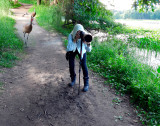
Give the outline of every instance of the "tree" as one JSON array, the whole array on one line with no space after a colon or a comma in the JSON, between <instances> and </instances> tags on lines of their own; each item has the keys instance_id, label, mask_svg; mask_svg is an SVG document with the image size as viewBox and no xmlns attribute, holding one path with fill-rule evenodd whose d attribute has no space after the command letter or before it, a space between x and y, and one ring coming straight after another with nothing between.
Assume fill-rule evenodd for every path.
<instances>
[{"instance_id":1,"label":"tree","mask_svg":"<svg viewBox=\"0 0 160 126\"><path fill-rule=\"evenodd\" d=\"M58 0L53 0L51 3L51 0L50 0L50 4L51 6L54 5L58 4Z\"/></svg>"},{"instance_id":2,"label":"tree","mask_svg":"<svg viewBox=\"0 0 160 126\"><path fill-rule=\"evenodd\" d=\"M85 25L85 27L96 29L106 29L106 27L114 27L115 25L114 21L113 20L113 15L111 11L105 9L104 5L97 0L59 0L59 3L57 3L62 5L63 12L65 19L65 21L64 26L65 26L72 23L72 24L79 23Z\"/></svg>"},{"instance_id":3,"label":"tree","mask_svg":"<svg viewBox=\"0 0 160 126\"><path fill-rule=\"evenodd\" d=\"M18 2L18 0L14 0L14 4L17 4Z\"/></svg>"},{"instance_id":4,"label":"tree","mask_svg":"<svg viewBox=\"0 0 160 126\"><path fill-rule=\"evenodd\" d=\"M153 9L151 10L154 11L155 6L160 3L160 0L135 0L133 4L133 6L136 10L139 9L140 11L144 11L144 8L147 12L149 8Z\"/></svg>"},{"instance_id":5,"label":"tree","mask_svg":"<svg viewBox=\"0 0 160 126\"><path fill-rule=\"evenodd\" d=\"M41 5L41 0L37 0L37 5Z\"/></svg>"}]
</instances>

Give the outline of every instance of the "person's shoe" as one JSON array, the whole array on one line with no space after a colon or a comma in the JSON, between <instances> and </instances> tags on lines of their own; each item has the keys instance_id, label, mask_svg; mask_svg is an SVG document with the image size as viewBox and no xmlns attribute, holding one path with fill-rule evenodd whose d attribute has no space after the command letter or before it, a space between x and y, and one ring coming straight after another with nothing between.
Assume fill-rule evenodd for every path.
<instances>
[{"instance_id":1,"label":"person's shoe","mask_svg":"<svg viewBox=\"0 0 160 126\"><path fill-rule=\"evenodd\" d=\"M85 77L83 78L84 80L84 86L83 91L86 92L89 90L89 77Z\"/></svg>"},{"instance_id":2,"label":"person's shoe","mask_svg":"<svg viewBox=\"0 0 160 126\"><path fill-rule=\"evenodd\" d=\"M84 86L83 91L83 92L87 92L89 90L89 86Z\"/></svg>"},{"instance_id":3,"label":"person's shoe","mask_svg":"<svg viewBox=\"0 0 160 126\"><path fill-rule=\"evenodd\" d=\"M71 77L71 83L68 84L70 85L68 86L73 87L76 81L76 76L72 76L74 77Z\"/></svg>"}]
</instances>

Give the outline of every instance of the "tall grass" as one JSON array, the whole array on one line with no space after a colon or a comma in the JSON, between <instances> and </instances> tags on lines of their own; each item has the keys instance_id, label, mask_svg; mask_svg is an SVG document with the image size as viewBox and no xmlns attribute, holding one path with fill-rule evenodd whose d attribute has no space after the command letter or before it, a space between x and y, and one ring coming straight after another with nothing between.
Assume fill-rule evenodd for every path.
<instances>
[{"instance_id":1,"label":"tall grass","mask_svg":"<svg viewBox=\"0 0 160 126\"><path fill-rule=\"evenodd\" d=\"M94 42L92 53L89 53L88 60L89 67L104 77L108 79L108 80L115 88L121 92L126 93L128 93L131 97L133 102L137 104L146 111L144 111L146 118L145 122L151 125L160 125L160 79L160 75L149 66L143 64L136 59L134 57L134 51L133 53L129 52L127 48L128 48L127 45L120 41L115 39L113 39L106 42L105 42L101 44Z\"/></svg>"},{"instance_id":2,"label":"tall grass","mask_svg":"<svg viewBox=\"0 0 160 126\"><path fill-rule=\"evenodd\" d=\"M158 35L157 37L156 34L151 37L149 36L144 36L140 38L138 38L135 36L130 36L128 40L129 44L130 42L131 44L132 45L139 48L146 49L158 52L160 52L160 39L159 41L160 36Z\"/></svg>"},{"instance_id":3,"label":"tall grass","mask_svg":"<svg viewBox=\"0 0 160 126\"><path fill-rule=\"evenodd\" d=\"M10 67L14 64L16 59L18 59L16 55L18 52L16 51L20 51L22 49L23 45L23 44L18 38L15 34L15 30L14 26L15 22L13 19L8 16L9 12L9 9L11 6L9 2L4 0L1 0L0 3L0 30L1 28L0 33L0 66L6 67Z\"/></svg>"}]
</instances>

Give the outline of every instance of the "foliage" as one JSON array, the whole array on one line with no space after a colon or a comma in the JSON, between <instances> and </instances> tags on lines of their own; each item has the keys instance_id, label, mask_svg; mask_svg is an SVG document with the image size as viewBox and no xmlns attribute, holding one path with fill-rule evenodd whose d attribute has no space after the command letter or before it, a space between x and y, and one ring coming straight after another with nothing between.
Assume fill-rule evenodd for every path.
<instances>
[{"instance_id":1,"label":"foliage","mask_svg":"<svg viewBox=\"0 0 160 126\"><path fill-rule=\"evenodd\" d=\"M160 122L159 118L160 106L160 85L159 74L157 77L157 74L152 73L156 73L153 69L148 66L141 63L133 57L134 53L129 53L128 48L127 50L127 45L122 42L115 39L113 39L106 42L99 44L95 42L94 41L93 46L92 53L89 53L88 59L88 63L89 67L93 69L93 71L97 72L102 76L106 78L116 89L123 93L127 93L131 95L132 101L140 106L146 111L145 115L147 119L146 122L149 124L156 124Z\"/></svg>"},{"instance_id":2,"label":"foliage","mask_svg":"<svg viewBox=\"0 0 160 126\"><path fill-rule=\"evenodd\" d=\"M154 12L150 11L145 12L141 13L137 11L133 10L123 11L114 11L114 17L117 19L160 19L160 14L159 16L160 10L160 8L156 8Z\"/></svg>"},{"instance_id":3,"label":"foliage","mask_svg":"<svg viewBox=\"0 0 160 126\"><path fill-rule=\"evenodd\" d=\"M131 43L131 45L139 48L146 49L158 52L160 52L160 41L159 39L160 35L159 37L153 36L155 37L145 36L141 38L137 38L134 36L130 36L128 40L129 43Z\"/></svg>"},{"instance_id":4,"label":"foliage","mask_svg":"<svg viewBox=\"0 0 160 126\"><path fill-rule=\"evenodd\" d=\"M62 27L63 23L61 19L62 15L61 10L62 9L60 5L52 6L47 6L42 5L38 6L34 6L28 11L33 12L34 7L36 10L36 20L40 26L41 26L49 30L53 30L53 28L58 31L64 34L65 35L69 35L66 33L70 32L73 27L73 25L69 25L65 27L67 28L65 29Z\"/></svg>"},{"instance_id":5,"label":"foliage","mask_svg":"<svg viewBox=\"0 0 160 126\"><path fill-rule=\"evenodd\" d=\"M19 2L24 3L30 4L37 5L37 0L18 0ZM41 5L49 5L50 0L41 0Z\"/></svg>"},{"instance_id":6,"label":"foliage","mask_svg":"<svg viewBox=\"0 0 160 126\"><path fill-rule=\"evenodd\" d=\"M33 4L37 4L37 0L17 0L22 3Z\"/></svg>"},{"instance_id":7,"label":"foliage","mask_svg":"<svg viewBox=\"0 0 160 126\"><path fill-rule=\"evenodd\" d=\"M11 3L10 5L9 1L1 0L0 3L0 30L1 28L0 33L0 66L7 67L11 67L14 63L16 59L18 59L16 55L17 55L17 51L20 51L22 49L23 45L23 44L18 38L15 33L15 27L14 29L15 22L12 18L8 17L9 11L10 6L11 8Z\"/></svg>"},{"instance_id":8,"label":"foliage","mask_svg":"<svg viewBox=\"0 0 160 126\"><path fill-rule=\"evenodd\" d=\"M3 0L0 0L0 15L7 15L9 12L10 4L8 0L7 1Z\"/></svg>"},{"instance_id":9,"label":"foliage","mask_svg":"<svg viewBox=\"0 0 160 126\"><path fill-rule=\"evenodd\" d=\"M62 4L64 7L64 13L63 11L65 18L65 25L70 23L79 23L86 27L86 28L91 29L101 29L108 32L108 31L117 27L123 27L120 25L115 23L113 19L113 15L111 11L105 9L104 5L97 0L85 0L87 1L81 0L74 0L74 3L73 0L65 0L64 4ZM71 22L70 21L71 19ZM118 30L117 31L118 33Z\"/></svg>"},{"instance_id":10,"label":"foliage","mask_svg":"<svg viewBox=\"0 0 160 126\"><path fill-rule=\"evenodd\" d=\"M21 4L19 3L14 4L14 2L12 1L10 1L11 8L16 8L21 6Z\"/></svg>"},{"instance_id":11,"label":"foliage","mask_svg":"<svg viewBox=\"0 0 160 126\"><path fill-rule=\"evenodd\" d=\"M0 21L1 19L0 26L0 54L0 66L9 67L10 67L15 63L13 62L17 59L16 54L17 50L21 50L23 46L23 43L19 40L15 34L15 30L14 26L15 22L12 18L1 16L0 17Z\"/></svg>"},{"instance_id":12,"label":"foliage","mask_svg":"<svg viewBox=\"0 0 160 126\"><path fill-rule=\"evenodd\" d=\"M159 4L160 1L158 0L135 0L134 4L133 2L133 7L135 7L136 11L138 8L140 12L141 10L141 12L145 10L148 11L151 7L152 11L154 11L154 7L158 4Z\"/></svg>"}]
</instances>

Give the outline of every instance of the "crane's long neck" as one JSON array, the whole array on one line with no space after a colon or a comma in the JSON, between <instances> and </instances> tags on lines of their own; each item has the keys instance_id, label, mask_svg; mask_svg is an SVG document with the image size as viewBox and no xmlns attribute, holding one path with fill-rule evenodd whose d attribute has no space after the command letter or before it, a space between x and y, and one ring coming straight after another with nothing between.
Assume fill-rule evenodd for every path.
<instances>
[{"instance_id":1,"label":"crane's long neck","mask_svg":"<svg viewBox=\"0 0 160 126\"><path fill-rule=\"evenodd\" d=\"M34 7L34 11L35 13L35 9Z\"/></svg>"},{"instance_id":2,"label":"crane's long neck","mask_svg":"<svg viewBox=\"0 0 160 126\"><path fill-rule=\"evenodd\" d=\"M31 17L30 25L32 25L33 18Z\"/></svg>"}]
</instances>

